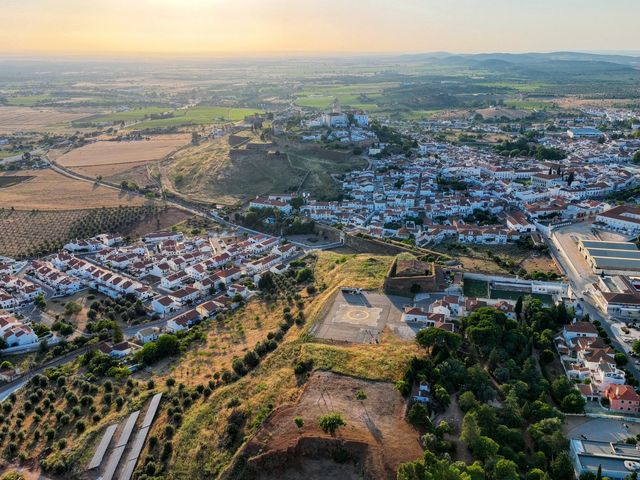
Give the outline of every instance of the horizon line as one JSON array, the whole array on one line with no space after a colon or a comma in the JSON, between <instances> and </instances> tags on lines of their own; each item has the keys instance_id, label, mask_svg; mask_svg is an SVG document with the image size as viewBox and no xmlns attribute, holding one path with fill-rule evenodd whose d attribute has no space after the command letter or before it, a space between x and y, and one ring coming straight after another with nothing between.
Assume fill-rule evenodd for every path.
<instances>
[{"instance_id":1,"label":"horizon line","mask_svg":"<svg viewBox=\"0 0 640 480\"><path fill-rule=\"evenodd\" d=\"M58 53L36 52L29 53L23 52L0 52L0 61L15 60L35 61L50 60L91 60L95 61L116 60L231 60L264 59L288 59L341 58L365 58L404 57L426 55L470 56L477 55L515 55L558 54L562 53L640 57L640 50L583 50L558 49L539 51L526 50L516 51L438 51L348 52L281 51L267 52L213 52L209 53L187 52L183 53L163 52L133 52L129 53L119 52L98 52L94 53L76 52L64 52Z\"/></svg>"}]
</instances>

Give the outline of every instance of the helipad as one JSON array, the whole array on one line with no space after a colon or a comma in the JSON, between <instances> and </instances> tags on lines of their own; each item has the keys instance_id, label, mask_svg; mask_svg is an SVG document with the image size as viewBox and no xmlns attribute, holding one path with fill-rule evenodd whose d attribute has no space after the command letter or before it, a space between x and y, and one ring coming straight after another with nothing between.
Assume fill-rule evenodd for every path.
<instances>
[{"instance_id":1,"label":"helipad","mask_svg":"<svg viewBox=\"0 0 640 480\"><path fill-rule=\"evenodd\" d=\"M383 330L388 327L402 337L413 338L414 332L404 327L401 321L401 308L409 299L366 292L362 294L355 294L339 293L326 316L313 327L311 333L317 337L329 340L363 343L377 343Z\"/></svg>"}]
</instances>

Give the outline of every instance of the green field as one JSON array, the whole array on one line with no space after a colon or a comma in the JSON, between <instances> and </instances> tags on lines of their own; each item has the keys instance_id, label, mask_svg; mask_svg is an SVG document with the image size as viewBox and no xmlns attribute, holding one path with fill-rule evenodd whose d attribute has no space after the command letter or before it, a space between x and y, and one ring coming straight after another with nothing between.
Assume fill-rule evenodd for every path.
<instances>
[{"instance_id":1,"label":"green field","mask_svg":"<svg viewBox=\"0 0 640 480\"><path fill-rule=\"evenodd\" d=\"M210 107L199 106L190 108L174 110L172 118L154 119L146 120L140 123L132 125L131 128L138 129L147 129L169 127L185 125L201 125L219 123L242 120L245 116L257 113L264 113L260 110L251 108L219 107Z\"/></svg>"},{"instance_id":2,"label":"green field","mask_svg":"<svg viewBox=\"0 0 640 480\"><path fill-rule=\"evenodd\" d=\"M380 83L361 83L342 85L318 85L309 87L302 91L297 93L297 97L295 101L296 105L303 107L319 109L326 109L332 106L333 102L337 99L342 106L371 111L378 109L378 100L382 98L385 89L397 87L400 84L393 82L382 82Z\"/></svg>"},{"instance_id":3,"label":"green field","mask_svg":"<svg viewBox=\"0 0 640 480\"><path fill-rule=\"evenodd\" d=\"M7 98L7 104L11 106L34 106L42 102L47 102L52 100L55 98L49 94L39 94L41 95L21 96L11 97Z\"/></svg>"}]
</instances>

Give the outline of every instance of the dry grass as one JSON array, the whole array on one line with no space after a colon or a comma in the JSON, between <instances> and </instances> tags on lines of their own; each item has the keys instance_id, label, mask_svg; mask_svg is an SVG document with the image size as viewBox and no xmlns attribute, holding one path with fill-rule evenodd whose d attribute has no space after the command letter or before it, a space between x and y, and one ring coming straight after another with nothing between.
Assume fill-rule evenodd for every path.
<instances>
[{"instance_id":1,"label":"dry grass","mask_svg":"<svg viewBox=\"0 0 640 480\"><path fill-rule=\"evenodd\" d=\"M381 289L384 278L393 260L393 257L387 256L365 255L347 255L330 252L323 252L318 258L315 271L316 281L319 285L345 286L356 287L372 290Z\"/></svg>"},{"instance_id":2,"label":"dry grass","mask_svg":"<svg viewBox=\"0 0 640 480\"><path fill-rule=\"evenodd\" d=\"M177 431L173 444L175 453L168 466L169 478L214 477L231 461L233 451L220 447L220 438L227 424L227 418L235 407L228 405L230 399L237 399L248 416L245 434L255 430L261 422L260 411L296 401L303 385L293 371L293 366L300 361L311 361L316 368L372 380L393 381L401 376L409 359L418 352L416 346L387 333L379 345L344 345L336 346L313 342L306 334L307 330L322 313L340 284L349 284L373 289L381 288L384 275L393 257L350 256L344 261L344 256L322 251L318 256L315 266L317 284L326 283L328 287L316 295L305 299L306 327L293 326L275 351L267 355L256 369L236 382L216 388L208 400L186 412L183 424ZM282 304L270 307L254 300L247 308L233 314L224 325L214 324L208 332L206 343L185 355L171 373L173 377L189 386L206 383L213 373L228 365L234 355L240 355L266 336L282 318ZM161 438L168 419L164 410L150 433ZM256 324L255 316L260 317L260 325Z\"/></svg>"},{"instance_id":3,"label":"dry grass","mask_svg":"<svg viewBox=\"0 0 640 480\"><path fill-rule=\"evenodd\" d=\"M153 203L139 196L78 180L72 179L49 169L41 170L26 170L21 174L35 177L29 180L0 191L0 207L7 208L15 207L16 209L27 210L35 209L42 210L70 210L105 207L116 207L122 205L142 205Z\"/></svg>"}]
</instances>

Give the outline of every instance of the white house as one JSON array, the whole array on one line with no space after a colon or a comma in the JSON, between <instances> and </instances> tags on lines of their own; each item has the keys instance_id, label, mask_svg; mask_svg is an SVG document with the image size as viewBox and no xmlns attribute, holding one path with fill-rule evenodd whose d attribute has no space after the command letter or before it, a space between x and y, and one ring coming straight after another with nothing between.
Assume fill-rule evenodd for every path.
<instances>
[{"instance_id":1,"label":"white house","mask_svg":"<svg viewBox=\"0 0 640 480\"><path fill-rule=\"evenodd\" d=\"M160 329L156 327L148 327L140 330L136 332L135 336L136 340L142 344L157 340L159 336Z\"/></svg>"},{"instance_id":2,"label":"white house","mask_svg":"<svg viewBox=\"0 0 640 480\"><path fill-rule=\"evenodd\" d=\"M605 225L612 230L624 232L634 235L640 233L640 208L624 205L620 205L601 213L596 216L596 222L599 222Z\"/></svg>"},{"instance_id":3,"label":"white house","mask_svg":"<svg viewBox=\"0 0 640 480\"><path fill-rule=\"evenodd\" d=\"M598 338L598 332L595 326L588 322L574 322L574 323L567 325L563 327L562 335L567 345L571 346L574 342L575 339L582 338Z\"/></svg>"},{"instance_id":4,"label":"white house","mask_svg":"<svg viewBox=\"0 0 640 480\"><path fill-rule=\"evenodd\" d=\"M164 315L175 311L179 309L182 305L177 299L167 296L162 296L152 300L151 305L153 311L159 314Z\"/></svg>"},{"instance_id":5,"label":"white house","mask_svg":"<svg viewBox=\"0 0 640 480\"><path fill-rule=\"evenodd\" d=\"M191 309L184 313L169 320L166 326L167 331L174 333L185 330L189 329L193 325L199 321L200 321L200 317L195 309Z\"/></svg>"}]
</instances>

